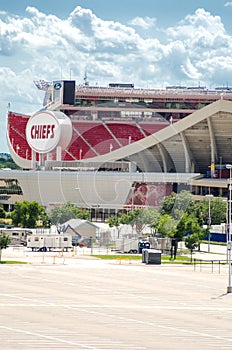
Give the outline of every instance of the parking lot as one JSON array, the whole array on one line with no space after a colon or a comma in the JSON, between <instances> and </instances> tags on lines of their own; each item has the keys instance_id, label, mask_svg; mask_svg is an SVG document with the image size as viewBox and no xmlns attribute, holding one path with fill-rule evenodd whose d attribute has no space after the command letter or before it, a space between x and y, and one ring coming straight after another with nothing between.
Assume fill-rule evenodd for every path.
<instances>
[{"instance_id":1,"label":"parking lot","mask_svg":"<svg viewBox=\"0 0 232 350\"><path fill-rule=\"evenodd\" d=\"M54 263L51 256L46 256L43 262L43 255L39 255L27 253L27 259L31 259L30 263L23 265L0 265L1 280L0 297L0 330L1 348L5 350L15 349L19 350L40 349L80 349L107 350L132 349L136 350L173 349L183 350L210 349L232 349L232 294L226 294L227 280L227 266L223 266L220 273L211 273L210 269L194 270L192 266L184 265L145 265L140 262L126 261L105 261L82 255L61 257Z\"/></svg>"}]
</instances>

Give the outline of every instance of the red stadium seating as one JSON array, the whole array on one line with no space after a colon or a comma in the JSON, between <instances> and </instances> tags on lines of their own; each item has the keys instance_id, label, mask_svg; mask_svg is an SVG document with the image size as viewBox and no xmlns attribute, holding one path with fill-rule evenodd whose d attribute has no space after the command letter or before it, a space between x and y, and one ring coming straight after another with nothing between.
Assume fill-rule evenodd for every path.
<instances>
[{"instance_id":1,"label":"red stadium seating","mask_svg":"<svg viewBox=\"0 0 232 350\"><path fill-rule=\"evenodd\" d=\"M119 146L102 122L83 122L77 121L79 122L73 122L74 129L81 133L82 137L78 137L75 142L78 146L78 148L82 148L83 152L83 158L91 157L97 154L101 155L109 152L112 150L119 148ZM88 153L85 148L80 147L79 144L83 143L83 139L85 140L86 144L89 147ZM93 155L91 151L91 147L96 151Z\"/></svg>"},{"instance_id":2,"label":"red stadium seating","mask_svg":"<svg viewBox=\"0 0 232 350\"><path fill-rule=\"evenodd\" d=\"M79 121L73 121L74 134L70 145L64 157L65 160L72 160L73 158L78 159L83 159L93 157L98 154L102 155L107 153L120 147L111 134L112 133L122 146L125 146L131 143L139 140L156 132L169 125L168 123L139 123L140 126L144 132L144 135L141 131L138 125L125 122L106 122L104 125L100 120L99 122ZM112 132L110 133L107 128ZM81 137L78 132L82 135Z\"/></svg>"},{"instance_id":3,"label":"red stadium seating","mask_svg":"<svg viewBox=\"0 0 232 350\"><path fill-rule=\"evenodd\" d=\"M119 122L115 122L113 123L107 122L107 126L123 146L130 144L131 142L135 142L145 137L144 136L136 124L129 124L125 122L123 123Z\"/></svg>"},{"instance_id":4,"label":"red stadium seating","mask_svg":"<svg viewBox=\"0 0 232 350\"><path fill-rule=\"evenodd\" d=\"M29 117L30 116L25 116L17 114L11 113L9 113L8 118L8 133L11 144L15 152L21 157L25 159L31 159L31 151L30 147L27 142L26 137L26 127Z\"/></svg>"},{"instance_id":5,"label":"red stadium seating","mask_svg":"<svg viewBox=\"0 0 232 350\"><path fill-rule=\"evenodd\" d=\"M63 157L61 157L65 160L81 160L86 158L90 158L96 156L96 154L82 138L73 130L73 134L72 139L69 146L68 147L67 152L63 153Z\"/></svg>"},{"instance_id":6,"label":"red stadium seating","mask_svg":"<svg viewBox=\"0 0 232 350\"><path fill-rule=\"evenodd\" d=\"M168 123L162 123L140 122L140 124L123 122L111 121L104 123L100 121L93 122L76 120L77 121L72 121L73 125L73 134L71 142L67 149L62 152L62 159L68 161L85 159L94 157L98 155L102 155L119 148L120 145L125 146L133 142L137 141L158 131L169 125ZM8 116L8 132L9 138L15 152L21 157L25 159L31 159L31 150L26 139L26 126L29 118L30 117L10 112ZM55 152L52 158L55 159Z\"/></svg>"},{"instance_id":7,"label":"red stadium seating","mask_svg":"<svg viewBox=\"0 0 232 350\"><path fill-rule=\"evenodd\" d=\"M148 136L161 130L166 127L170 125L169 123L139 123L139 124L146 134Z\"/></svg>"}]
</instances>

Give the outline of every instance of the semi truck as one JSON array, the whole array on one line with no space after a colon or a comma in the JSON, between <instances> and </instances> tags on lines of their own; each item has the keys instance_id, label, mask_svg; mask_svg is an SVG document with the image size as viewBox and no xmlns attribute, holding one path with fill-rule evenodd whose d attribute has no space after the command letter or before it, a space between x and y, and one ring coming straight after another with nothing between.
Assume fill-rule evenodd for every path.
<instances>
[{"instance_id":1,"label":"semi truck","mask_svg":"<svg viewBox=\"0 0 232 350\"><path fill-rule=\"evenodd\" d=\"M142 249L146 248L150 248L150 243L151 242L138 239L119 238L119 239L116 240L116 250L123 253L130 253L135 254L139 253L140 254L142 253Z\"/></svg>"},{"instance_id":2,"label":"semi truck","mask_svg":"<svg viewBox=\"0 0 232 350\"><path fill-rule=\"evenodd\" d=\"M33 234L27 237L27 247L32 249L32 251L44 251L56 249L63 249L67 251L72 248L72 237L71 235L59 234Z\"/></svg>"}]
</instances>

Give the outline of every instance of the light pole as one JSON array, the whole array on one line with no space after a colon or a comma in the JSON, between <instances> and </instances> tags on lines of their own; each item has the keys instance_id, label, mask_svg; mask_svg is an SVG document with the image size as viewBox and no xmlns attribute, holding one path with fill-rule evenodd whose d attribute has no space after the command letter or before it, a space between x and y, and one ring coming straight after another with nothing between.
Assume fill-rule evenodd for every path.
<instances>
[{"instance_id":1,"label":"light pole","mask_svg":"<svg viewBox=\"0 0 232 350\"><path fill-rule=\"evenodd\" d=\"M229 218L228 209L228 202L229 204L228 197L228 192L227 195L227 199L223 199L222 202L225 203L226 203L226 221L225 230L226 240L228 243L228 226L229 228L228 223ZM226 260L228 264L228 250L227 248L226 255Z\"/></svg>"},{"instance_id":2,"label":"light pole","mask_svg":"<svg viewBox=\"0 0 232 350\"><path fill-rule=\"evenodd\" d=\"M229 199L228 212L229 216L228 221L228 238L227 242L228 258L229 269L228 270L228 282L227 293L231 293L232 292L231 279L231 171L232 165L230 164L226 164L226 169L229 169Z\"/></svg>"},{"instance_id":3,"label":"light pole","mask_svg":"<svg viewBox=\"0 0 232 350\"><path fill-rule=\"evenodd\" d=\"M213 195L212 194L208 194L204 196L207 197L209 201L208 206L208 218L207 222L208 230L208 252L210 252L210 234L211 218L211 200L213 197Z\"/></svg>"}]
</instances>

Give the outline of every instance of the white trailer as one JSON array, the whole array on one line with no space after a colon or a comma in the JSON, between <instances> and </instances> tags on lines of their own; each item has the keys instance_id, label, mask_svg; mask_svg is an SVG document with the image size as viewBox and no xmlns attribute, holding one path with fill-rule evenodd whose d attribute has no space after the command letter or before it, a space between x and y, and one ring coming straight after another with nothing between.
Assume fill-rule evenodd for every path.
<instances>
[{"instance_id":1,"label":"white trailer","mask_svg":"<svg viewBox=\"0 0 232 350\"><path fill-rule=\"evenodd\" d=\"M27 237L27 247L32 249L32 251L45 251L55 249L63 249L67 251L67 250L72 248L72 237L71 235L59 234L54 235L52 234L34 234Z\"/></svg>"},{"instance_id":2,"label":"white trailer","mask_svg":"<svg viewBox=\"0 0 232 350\"><path fill-rule=\"evenodd\" d=\"M10 237L11 241L10 245L12 245L16 246L21 245L26 246L27 242L27 237L31 235L32 235L32 231L29 229L24 228L20 228L16 227L17 228L12 227L10 228L0 228L0 235L5 235Z\"/></svg>"}]
</instances>

